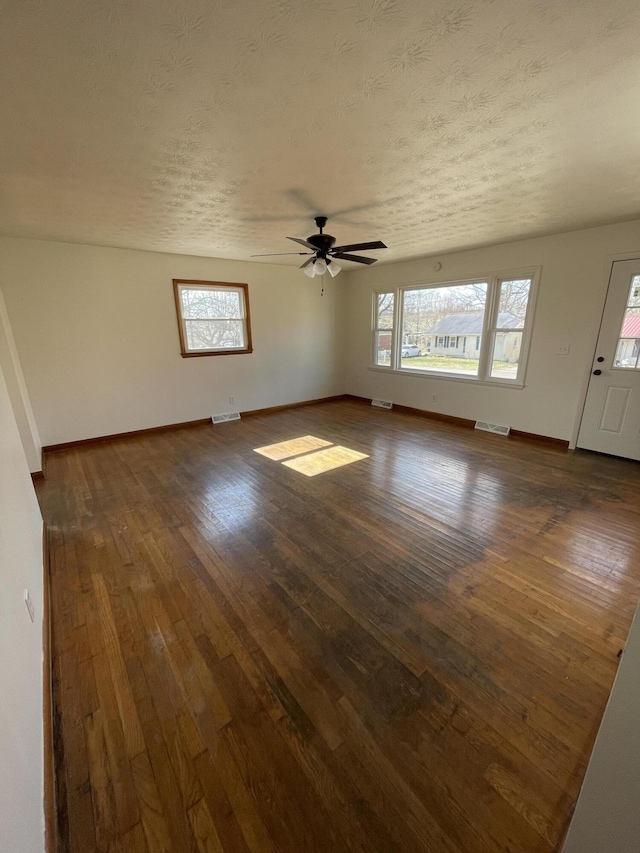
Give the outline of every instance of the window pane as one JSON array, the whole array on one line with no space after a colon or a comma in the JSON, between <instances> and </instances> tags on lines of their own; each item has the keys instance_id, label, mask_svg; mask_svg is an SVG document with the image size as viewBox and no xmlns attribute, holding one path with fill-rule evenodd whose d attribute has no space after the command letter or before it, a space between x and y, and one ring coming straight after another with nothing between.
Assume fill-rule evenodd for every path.
<instances>
[{"instance_id":1,"label":"window pane","mask_svg":"<svg viewBox=\"0 0 640 853\"><path fill-rule=\"evenodd\" d=\"M375 364L390 366L391 344L391 331L381 331L375 333Z\"/></svg>"},{"instance_id":2,"label":"window pane","mask_svg":"<svg viewBox=\"0 0 640 853\"><path fill-rule=\"evenodd\" d=\"M380 329L391 330L393 327L394 303L394 293L381 293L377 295L377 307L376 328Z\"/></svg>"},{"instance_id":3,"label":"window pane","mask_svg":"<svg viewBox=\"0 0 640 853\"><path fill-rule=\"evenodd\" d=\"M636 369L639 367L638 360L638 341L631 339L619 339L613 366L617 368L632 369Z\"/></svg>"},{"instance_id":4,"label":"window pane","mask_svg":"<svg viewBox=\"0 0 640 853\"><path fill-rule=\"evenodd\" d=\"M530 278L521 280L507 280L500 282L500 290L499 313L496 324L496 328L523 329L531 284Z\"/></svg>"},{"instance_id":5,"label":"window pane","mask_svg":"<svg viewBox=\"0 0 640 853\"><path fill-rule=\"evenodd\" d=\"M449 373L464 376L478 376L478 362L488 286L485 281L472 284L456 285L404 291L401 366L407 369Z\"/></svg>"},{"instance_id":6,"label":"window pane","mask_svg":"<svg viewBox=\"0 0 640 853\"><path fill-rule=\"evenodd\" d=\"M243 316L240 292L231 290L192 289L182 288L181 293L183 315L185 319L194 319L239 318Z\"/></svg>"},{"instance_id":7,"label":"window pane","mask_svg":"<svg viewBox=\"0 0 640 853\"><path fill-rule=\"evenodd\" d=\"M636 307L640 308L640 276L635 276L632 278L629 297L627 304L630 307Z\"/></svg>"},{"instance_id":8,"label":"window pane","mask_svg":"<svg viewBox=\"0 0 640 853\"><path fill-rule=\"evenodd\" d=\"M640 343L640 307L630 307L625 311L613 367L632 369L639 367ZM639 299L634 294L634 287L632 286L630 297L630 301Z\"/></svg>"},{"instance_id":9,"label":"window pane","mask_svg":"<svg viewBox=\"0 0 640 853\"><path fill-rule=\"evenodd\" d=\"M242 348L246 346L244 339L243 322L239 320L185 320L188 349L191 350L237 348Z\"/></svg>"},{"instance_id":10,"label":"window pane","mask_svg":"<svg viewBox=\"0 0 640 853\"><path fill-rule=\"evenodd\" d=\"M491 377L501 379L516 379L523 335L522 332L509 330L509 331L499 331L495 333L491 365Z\"/></svg>"}]
</instances>

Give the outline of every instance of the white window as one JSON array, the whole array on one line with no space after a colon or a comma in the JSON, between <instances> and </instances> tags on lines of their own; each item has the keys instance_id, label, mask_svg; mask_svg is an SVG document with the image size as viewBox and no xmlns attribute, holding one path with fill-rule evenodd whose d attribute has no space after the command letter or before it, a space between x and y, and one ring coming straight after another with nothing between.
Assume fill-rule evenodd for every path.
<instances>
[{"instance_id":1,"label":"white window","mask_svg":"<svg viewBox=\"0 0 640 853\"><path fill-rule=\"evenodd\" d=\"M252 353L248 292L248 284L223 283L194 280L174 280L174 292L180 335L182 357Z\"/></svg>"},{"instance_id":2,"label":"white window","mask_svg":"<svg viewBox=\"0 0 640 853\"><path fill-rule=\"evenodd\" d=\"M390 351L384 361L374 360L374 365L388 370L475 380L497 384L522 385L530 336L538 271L533 271L529 274L495 275L470 281L399 287L393 291L374 294L374 304L379 306L381 297L392 301L391 316L399 331L398 335L389 335L386 346ZM405 360L395 338L399 340L412 340L420 350L420 355ZM435 343L434 350L428 344L432 339Z\"/></svg>"}]
</instances>

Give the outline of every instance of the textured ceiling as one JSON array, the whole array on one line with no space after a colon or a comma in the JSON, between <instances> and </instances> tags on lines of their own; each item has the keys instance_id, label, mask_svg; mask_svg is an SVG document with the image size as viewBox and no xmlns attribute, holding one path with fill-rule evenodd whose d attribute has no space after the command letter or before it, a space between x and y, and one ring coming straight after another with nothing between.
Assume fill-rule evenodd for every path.
<instances>
[{"instance_id":1,"label":"textured ceiling","mask_svg":"<svg viewBox=\"0 0 640 853\"><path fill-rule=\"evenodd\" d=\"M378 255L386 261L640 216L640 65L640 9L637 0L476 0L464 2L405 0L36 0L0 1L0 234L237 258L294 248L283 237L313 234L312 215L327 214L339 243L382 238L391 247Z\"/></svg>"}]
</instances>

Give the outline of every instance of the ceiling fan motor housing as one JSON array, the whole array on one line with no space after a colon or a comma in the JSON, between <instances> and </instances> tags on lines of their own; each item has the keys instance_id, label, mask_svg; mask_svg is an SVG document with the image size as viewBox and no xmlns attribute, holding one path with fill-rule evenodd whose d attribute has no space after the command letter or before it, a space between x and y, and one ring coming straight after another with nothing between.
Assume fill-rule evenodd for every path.
<instances>
[{"instance_id":1,"label":"ceiling fan motor housing","mask_svg":"<svg viewBox=\"0 0 640 853\"><path fill-rule=\"evenodd\" d=\"M326 253L332 248L336 241L336 238L328 234L316 234L308 237L307 242L313 245L321 256L326 256Z\"/></svg>"}]
</instances>

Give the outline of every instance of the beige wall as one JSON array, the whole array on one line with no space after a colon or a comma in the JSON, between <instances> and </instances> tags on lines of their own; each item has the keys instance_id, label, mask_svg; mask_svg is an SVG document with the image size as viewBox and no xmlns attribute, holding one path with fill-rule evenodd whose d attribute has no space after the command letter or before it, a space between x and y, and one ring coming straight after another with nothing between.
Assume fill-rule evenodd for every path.
<instances>
[{"instance_id":1,"label":"beige wall","mask_svg":"<svg viewBox=\"0 0 640 853\"><path fill-rule=\"evenodd\" d=\"M42 523L3 372L0 368L0 743L0 850L33 853L44 850L42 677L43 650L42 643ZM29 589L35 608L35 623L30 621L23 597L25 587Z\"/></svg>"},{"instance_id":2,"label":"beige wall","mask_svg":"<svg viewBox=\"0 0 640 853\"><path fill-rule=\"evenodd\" d=\"M570 440L581 408L606 294L608 273L613 255L640 251L640 221L517 242L397 264L379 265L350 273L347 314L349 349L347 360L347 391L356 395L386 399L401 404L475 420L486 420L529 432ZM503 270L536 267L542 267L525 388L520 390L421 376L390 374L368 369L370 358L371 289L379 287L458 280ZM570 355L555 355L558 344L570 343ZM442 263L442 269L434 271L435 262Z\"/></svg>"},{"instance_id":3,"label":"beige wall","mask_svg":"<svg viewBox=\"0 0 640 853\"><path fill-rule=\"evenodd\" d=\"M340 369L342 344L340 298L345 279L327 280L323 297L319 281L307 278L297 268L208 258L4 238L0 240L0 279L38 428L44 445L207 417L214 412L242 411L333 395L345 392ZM172 284L173 277L249 283L254 354L181 359Z\"/></svg>"}]
</instances>

